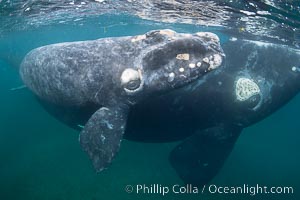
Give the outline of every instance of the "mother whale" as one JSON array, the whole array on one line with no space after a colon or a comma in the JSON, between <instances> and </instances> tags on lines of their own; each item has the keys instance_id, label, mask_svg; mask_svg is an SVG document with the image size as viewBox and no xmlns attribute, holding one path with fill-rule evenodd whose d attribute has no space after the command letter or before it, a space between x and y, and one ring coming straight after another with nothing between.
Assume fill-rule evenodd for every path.
<instances>
[{"instance_id":1,"label":"mother whale","mask_svg":"<svg viewBox=\"0 0 300 200\"><path fill-rule=\"evenodd\" d=\"M232 149L243 128L251 125L263 119L277 110L295 96L300 90L300 51L286 46L254 41L234 39L222 45L226 58L225 66L211 73L203 79L185 87L147 102L136 105L129 115L129 122L126 134L127 138L135 140L152 141L167 141L184 139L170 154L170 162L180 176L185 182L197 185L207 184L219 171Z\"/></svg>"},{"instance_id":2,"label":"mother whale","mask_svg":"<svg viewBox=\"0 0 300 200\"><path fill-rule=\"evenodd\" d=\"M24 58L20 68L20 74L24 82L40 99L59 106L83 108L90 107L94 109L80 134L80 143L91 159L96 170L100 171L107 167L119 149L125 128L129 108L133 105L150 97L155 97L179 87L188 84L221 65L223 56L218 37L212 33L181 34L170 30L158 30L149 32L144 35L130 37L108 38L96 40L55 44L41 47L33 50ZM203 60L207 62L200 67L195 67L195 63Z\"/></svg>"}]
</instances>

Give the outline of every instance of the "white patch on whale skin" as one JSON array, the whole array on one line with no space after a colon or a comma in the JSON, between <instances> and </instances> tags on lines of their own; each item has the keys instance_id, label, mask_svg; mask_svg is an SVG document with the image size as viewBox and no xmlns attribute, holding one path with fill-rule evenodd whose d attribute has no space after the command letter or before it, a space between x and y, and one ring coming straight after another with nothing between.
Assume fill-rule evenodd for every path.
<instances>
[{"instance_id":1,"label":"white patch on whale skin","mask_svg":"<svg viewBox=\"0 0 300 200\"><path fill-rule=\"evenodd\" d=\"M134 43L135 42L146 39L146 35L139 35L137 36L136 36L130 41Z\"/></svg>"},{"instance_id":2,"label":"white patch on whale skin","mask_svg":"<svg viewBox=\"0 0 300 200\"><path fill-rule=\"evenodd\" d=\"M122 86L124 84L126 84L132 80L136 80L140 79L139 73L138 71L131 68L128 68L124 70L121 76L121 82Z\"/></svg>"},{"instance_id":3,"label":"white patch on whale skin","mask_svg":"<svg viewBox=\"0 0 300 200\"><path fill-rule=\"evenodd\" d=\"M209 58L205 57L206 58L203 58L202 62L203 60L203 62L208 64L209 62Z\"/></svg>"},{"instance_id":4,"label":"white patch on whale skin","mask_svg":"<svg viewBox=\"0 0 300 200\"><path fill-rule=\"evenodd\" d=\"M218 68L222 63L222 56L218 54L214 54L212 57L211 55L209 59L208 63L209 61L209 66L208 70L212 70Z\"/></svg>"},{"instance_id":5,"label":"white patch on whale skin","mask_svg":"<svg viewBox=\"0 0 300 200\"><path fill-rule=\"evenodd\" d=\"M221 65L222 61L222 56L218 54L214 54L213 58L214 60L214 65L217 66Z\"/></svg>"},{"instance_id":6,"label":"white patch on whale skin","mask_svg":"<svg viewBox=\"0 0 300 200\"><path fill-rule=\"evenodd\" d=\"M300 68L298 67L293 66L291 69L293 72L300 72Z\"/></svg>"},{"instance_id":7,"label":"white patch on whale skin","mask_svg":"<svg viewBox=\"0 0 300 200\"><path fill-rule=\"evenodd\" d=\"M219 37L215 34L210 32L197 32L196 35L200 37L205 37L210 39L215 42L220 42L220 41Z\"/></svg>"},{"instance_id":8,"label":"white patch on whale skin","mask_svg":"<svg viewBox=\"0 0 300 200\"><path fill-rule=\"evenodd\" d=\"M182 66L180 69L179 67L179 72L183 73L185 70Z\"/></svg>"},{"instance_id":9,"label":"white patch on whale skin","mask_svg":"<svg viewBox=\"0 0 300 200\"><path fill-rule=\"evenodd\" d=\"M108 128L112 130L114 127L112 126L114 125L108 122L110 121L104 120L103 121L103 122L107 127Z\"/></svg>"},{"instance_id":10,"label":"white patch on whale skin","mask_svg":"<svg viewBox=\"0 0 300 200\"><path fill-rule=\"evenodd\" d=\"M192 69L196 67L196 64L192 63L190 63L189 65L189 69L190 68Z\"/></svg>"},{"instance_id":11,"label":"white patch on whale skin","mask_svg":"<svg viewBox=\"0 0 300 200\"><path fill-rule=\"evenodd\" d=\"M163 29L165 30L160 30L159 33L163 35L166 35L170 37L175 35L176 32L170 29Z\"/></svg>"},{"instance_id":12,"label":"white patch on whale skin","mask_svg":"<svg viewBox=\"0 0 300 200\"><path fill-rule=\"evenodd\" d=\"M176 55L176 59L181 60L186 60L186 61L190 59L190 55L188 53L184 53L182 54L178 54Z\"/></svg>"},{"instance_id":13,"label":"white patch on whale skin","mask_svg":"<svg viewBox=\"0 0 300 200\"><path fill-rule=\"evenodd\" d=\"M131 82L129 81L136 81L140 80L140 84L138 88L134 89L130 89L124 88L125 91L129 94L135 93L136 92L142 89L144 84L143 79L142 73L140 69L136 70L131 68L128 68L124 70L120 78L121 84L123 86L129 83Z\"/></svg>"},{"instance_id":14,"label":"white patch on whale skin","mask_svg":"<svg viewBox=\"0 0 300 200\"><path fill-rule=\"evenodd\" d=\"M260 92L261 92L259 87L252 79L244 78L239 78L236 82L235 88L235 92L237 100L240 101L245 101L249 99L250 98L255 95L260 94Z\"/></svg>"},{"instance_id":15,"label":"white patch on whale skin","mask_svg":"<svg viewBox=\"0 0 300 200\"><path fill-rule=\"evenodd\" d=\"M175 77L175 73L171 72L170 74L169 72L168 78L168 82L172 82L173 81Z\"/></svg>"},{"instance_id":16,"label":"white patch on whale skin","mask_svg":"<svg viewBox=\"0 0 300 200\"><path fill-rule=\"evenodd\" d=\"M101 137L100 135L102 143L104 144L104 142L106 138L105 136L101 134Z\"/></svg>"}]
</instances>

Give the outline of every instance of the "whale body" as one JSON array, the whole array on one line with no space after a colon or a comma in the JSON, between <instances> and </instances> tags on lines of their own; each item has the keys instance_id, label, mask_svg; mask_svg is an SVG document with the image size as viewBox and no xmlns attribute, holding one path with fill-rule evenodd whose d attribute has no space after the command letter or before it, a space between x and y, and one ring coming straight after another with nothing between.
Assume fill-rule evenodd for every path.
<instances>
[{"instance_id":1,"label":"whale body","mask_svg":"<svg viewBox=\"0 0 300 200\"><path fill-rule=\"evenodd\" d=\"M143 35L111 38L104 38L96 40L53 44L34 49L26 55L20 67L21 78L28 87L40 100L54 105L68 108L87 109L92 112L88 114L79 138L81 146L91 159L95 170L99 172L109 166L119 149L126 126L127 117L131 107L141 101L161 95L188 84L221 66L224 56L218 36L209 32L200 32L193 34L177 33L171 30L154 30ZM199 67L194 64L203 60L207 61Z\"/></svg>"}]
</instances>

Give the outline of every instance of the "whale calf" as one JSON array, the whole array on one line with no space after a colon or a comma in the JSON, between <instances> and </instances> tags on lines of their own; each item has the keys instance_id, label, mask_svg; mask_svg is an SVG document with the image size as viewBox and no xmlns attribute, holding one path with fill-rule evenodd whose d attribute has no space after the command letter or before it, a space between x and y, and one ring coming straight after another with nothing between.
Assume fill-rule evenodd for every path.
<instances>
[{"instance_id":1,"label":"whale calf","mask_svg":"<svg viewBox=\"0 0 300 200\"><path fill-rule=\"evenodd\" d=\"M127 117L131 107L139 102L161 95L188 84L200 78L207 73L221 66L224 56L218 36L209 32L200 32L193 34L177 33L171 30L154 30L143 35L111 38L105 38L89 41L70 42L48 45L33 50L26 55L20 66L20 75L25 84L41 100L59 106L70 108L93 108L80 134L79 140L82 147L92 161L94 167L98 173L108 166L118 151L126 126ZM196 63L206 61L200 66L196 66Z\"/></svg>"}]
</instances>

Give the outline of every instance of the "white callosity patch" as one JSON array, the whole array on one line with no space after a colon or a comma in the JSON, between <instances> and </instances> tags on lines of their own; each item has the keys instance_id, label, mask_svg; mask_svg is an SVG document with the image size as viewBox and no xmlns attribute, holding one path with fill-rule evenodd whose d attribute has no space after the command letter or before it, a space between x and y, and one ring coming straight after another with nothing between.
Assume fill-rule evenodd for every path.
<instances>
[{"instance_id":1,"label":"white callosity patch","mask_svg":"<svg viewBox=\"0 0 300 200\"><path fill-rule=\"evenodd\" d=\"M175 35L176 32L170 29L163 29L165 30L160 30L159 33L163 35L166 35L171 37Z\"/></svg>"},{"instance_id":2,"label":"white callosity patch","mask_svg":"<svg viewBox=\"0 0 300 200\"><path fill-rule=\"evenodd\" d=\"M236 82L235 89L236 97L238 101L245 101L249 99L250 98L255 95L260 94L260 89L258 85L251 79L245 78L239 78Z\"/></svg>"},{"instance_id":3,"label":"white callosity patch","mask_svg":"<svg viewBox=\"0 0 300 200\"><path fill-rule=\"evenodd\" d=\"M293 72L300 72L300 68L298 67L293 66L292 68L291 68Z\"/></svg>"},{"instance_id":4,"label":"white callosity patch","mask_svg":"<svg viewBox=\"0 0 300 200\"><path fill-rule=\"evenodd\" d=\"M120 79L121 81L121 85L124 86L125 86L124 89L125 91L130 93L135 92L141 89L143 84L142 75L141 71L140 70L136 70L131 68L128 68L123 71L123 72Z\"/></svg>"},{"instance_id":5,"label":"white callosity patch","mask_svg":"<svg viewBox=\"0 0 300 200\"><path fill-rule=\"evenodd\" d=\"M170 74L169 72L168 78L168 82L172 82L173 81L175 77L175 73L171 72Z\"/></svg>"},{"instance_id":6,"label":"white callosity patch","mask_svg":"<svg viewBox=\"0 0 300 200\"><path fill-rule=\"evenodd\" d=\"M222 61L222 56L218 54L214 54L212 58L209 62L210 65L208 69L210 70L215 69L221 65Z\"/></svg>"},{"instance_id":7,"label":"white callosity patch","mask_svg":"<svg viewBox=\"0 0 300 200\"><path fill-rule=\"evenodd\" d=\"M203 58L202 62L203 60L203 62L208 64L209 62L209 58L205 57L206 58Z\"/></svg>"},{"instance_id":8,"label":"white callosity patch","mask_svg":"<svg viewBox=\"0 0 300 200\"><path fill-rule=\"evenodd\" d=\"M190 55L187 53L183 53L185 54L177 54L176 59L181 60L189 60L190 59Z\"/></svg>"},{"instance_id":9,"label":"white callosity patch","mask_svg":"<svg viewBox=\"0 0 300 200\"><path fill-rule=\"evenodd\" d=\"M128 68L124 70L121 76L121 84L123 85L128 83L133 80L137 80L140 79L140 76L138 71L131 68Z\"/></svg>"},{"instance_id":10,"label":"white callosity patch","mask_svg":"<svg viewBox=\"0 0 300 200\"><path fill-rule=\"evenodd\" d=\"M140 41L146 39L146 35L139 35L135 37L131 40L131 42L135 42Z\"/></svg>"},{"instance_id":11,"label":"white callosity patch","mask_svg":"<svg viewBox=\"0 0 300 200\"><path fill-rule=\"evenodd\" d=\"M215 34L210 32L197 32L196 35L198 35L200 37L206 37L208 39L218 43L219 41L220 43L220 41L219 37Z\"/></svg>"},{"instance_id":12,"label":"white callosity patch","mask_svg":"<svg viewBox=\"0 0 300 200\"><path fill-rule=\"evenodd\" d=\"M189 66L189 68L195 68L196 66L196 64L192 63L190 63Z\"/></svg>"}]
</instances>

